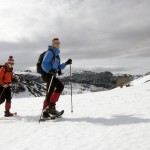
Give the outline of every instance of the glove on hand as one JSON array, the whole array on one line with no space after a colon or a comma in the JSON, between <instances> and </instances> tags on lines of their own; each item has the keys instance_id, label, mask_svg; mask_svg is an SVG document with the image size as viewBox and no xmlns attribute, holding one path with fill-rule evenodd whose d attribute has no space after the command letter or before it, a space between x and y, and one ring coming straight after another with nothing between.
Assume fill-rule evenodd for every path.
<instances>
[{"instance_id":1,"label":"glove on hand","mask_svg":"<svg viewBox=\"0 0 150 150\"><path fill-rule=\"evenodd\" d=\"M49 73L50 74L54 75L55 73L56 75L57 71L56 69L51 69Z\"/></svg>"},{"instance_id":2,"label":"glove on hand","mask_svg":"<svg viewBox=\"0 0 150 150\"><path fill-rule=\"evenodd\" d=\"M68 59L65 63L67 65L72 64L72 59Z\"/></svg>"},{"instance_id":3,"label":"glove on hand","mask_svg":"<svg viewBox=\"0 0 150 150\"><path fill-rule=\"evenodd\" d=\"M62 76L62 71L60 69L58 72L59 77L61 74Z\"/></svg>"}]
</instances>

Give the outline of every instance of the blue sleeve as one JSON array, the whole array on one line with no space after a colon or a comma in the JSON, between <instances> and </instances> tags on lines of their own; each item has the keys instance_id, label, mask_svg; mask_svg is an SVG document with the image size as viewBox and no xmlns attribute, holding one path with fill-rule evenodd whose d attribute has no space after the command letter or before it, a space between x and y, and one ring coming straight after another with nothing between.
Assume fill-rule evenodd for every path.
<instances>
[{"instance_id":1,"label":"blue sleeve","mask_svg":"<svg viewBox=\"0 0 150 150\"><path fill-rule=\"evenodd\" d=\"M66 65L67 64L63 63L59 65L59 69L61 70L65 69Z\"/></svg>"},{"instance_id":2,"label":"blue sleeve","mask_svg":"<svg viewBox=\"0 0 150 150\"><path fill-rule=\"evenodd\" d=\"M52 66L51 66L53 55L54 54L50 51L49 51L45 53L41 66L43 70L47 73L49 73L50 69L51 71Z\"/></svg>"}]
</instances>

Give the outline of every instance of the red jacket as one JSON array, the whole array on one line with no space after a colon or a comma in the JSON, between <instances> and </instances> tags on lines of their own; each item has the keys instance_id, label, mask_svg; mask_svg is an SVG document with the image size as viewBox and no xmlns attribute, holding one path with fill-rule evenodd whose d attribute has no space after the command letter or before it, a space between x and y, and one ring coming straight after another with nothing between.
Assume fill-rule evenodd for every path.
<instances>
[{"instance_id":1,"label":"red jacket","mask_svg":"<svg viewBox=\"0 0 150 150\"><path fill-rule=\"evenodd\" d=\"M0 85L8 84L12 82L13 78L13 68L9 68L8 64L7 63L1 67L0 70Z\"/></svg>"}]
</instances>

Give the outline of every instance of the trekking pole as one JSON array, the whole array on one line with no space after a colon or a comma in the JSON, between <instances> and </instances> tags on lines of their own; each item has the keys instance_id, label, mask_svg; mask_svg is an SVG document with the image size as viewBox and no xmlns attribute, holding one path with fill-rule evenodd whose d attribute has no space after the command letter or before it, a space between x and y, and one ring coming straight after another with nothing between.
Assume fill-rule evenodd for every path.
<instances>
[{"instance_id":1,"label":"trekking pole","mask_svg":"<svg viewBox=\"0 0 150 150\"><path fill-rule=\"evenodd\" d=\"M71 63L70 65L70 72L71 84L71 113L73 113L73 107L72 94L72 76L71 67Z\"/></svg>"},{"instance_id":2,"label":"trekking pole","mask_svg":"<svg viewBox=\"0 0 150 150\"><path fill-rule=\"evenodd\" d=\"M52 75L49 86L47 93L48 94L51 87L52 81L53 81L54 75ZM42 111L40 116L39 123L40 123L43 112L43 108L42 107Z\"/></svg>"}]
</instances>

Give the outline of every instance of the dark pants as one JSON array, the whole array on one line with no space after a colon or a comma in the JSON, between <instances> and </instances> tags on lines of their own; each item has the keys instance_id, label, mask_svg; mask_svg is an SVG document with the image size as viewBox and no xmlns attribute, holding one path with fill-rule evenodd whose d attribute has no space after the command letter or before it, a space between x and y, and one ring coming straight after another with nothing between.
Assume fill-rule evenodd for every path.
<instances>
[{"instance_id":1,"label":"dark pants","mask_svg":"<svg viewBox=\"0 0 150 150\"><path fill-rule=\"evenodd\" d=\"M58 78L54 77L50 88L49 93L48 91L50 83L52 76L53 75L49 74L44 73L42 74L42 78L47 84L47 86L46 99L44 100L49 101L51 96L54 91L61 94L64 88L64 85L63 84Z\"/></svg>"},{"instance_id":2,"label":"dark pants","mask_svg":"<svg viewBox=\"0 0 150 150\"><path fill-rule=\"evenodd\" d=\"M11 101L11 89L12 88L8 87L4 89L1 85L0 88L0 96L1 96L0 99L0 104L4 103L5 99L7 103L10 103ZM1 93L3 92L3 94ZM5 91L3 91L3 90L4 90ZM3 95L1 95L1 94L2 94Z\"/></svg>"}]
</instances>

